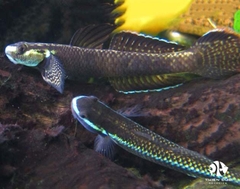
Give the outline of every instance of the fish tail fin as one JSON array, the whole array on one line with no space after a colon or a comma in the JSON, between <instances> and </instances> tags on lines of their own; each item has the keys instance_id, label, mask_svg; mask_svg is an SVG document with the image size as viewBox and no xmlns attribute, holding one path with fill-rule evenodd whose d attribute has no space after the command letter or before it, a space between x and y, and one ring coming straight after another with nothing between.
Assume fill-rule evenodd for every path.
<instances>
[{"instance_id":1,"label":"fish tail fin","mask_svg":"<svg viewBox=\"0 0 240 189\"><path fill-rule=\"evenodd\" d=\"M230 75L236 73L240 71L240 55L239 57L240 49L240 35L236 33L232 30L228 28L218 28L208 32L197 40L197 41L189 50L196 53L197 64L193 73L197 74L204 77L214 78L218 78L224 76Z\"/></svg>"}]
</instances>

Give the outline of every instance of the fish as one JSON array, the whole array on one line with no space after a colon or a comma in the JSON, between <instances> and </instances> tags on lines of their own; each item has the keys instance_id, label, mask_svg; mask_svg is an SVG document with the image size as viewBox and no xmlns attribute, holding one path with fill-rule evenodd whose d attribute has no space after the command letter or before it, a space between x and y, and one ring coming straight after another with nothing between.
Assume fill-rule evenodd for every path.
<instances>
[{"instance_id":1,"label":"fish","mask_svg":"<svg viewBox=\"0 0 240 189\"><path fill-rule=\"evenodd\" d=\"M73 117L89 131L98 135L96 142L95 146L98 146L98 152L109 158L113 156L113 152L114 144L119 146L125 150L137 156L158 164L194 177L199 177L221 179L235 185L240 185L240 173L234 170L229 170L223 175L212 174L210 170L210 166L214 161L196 152L192 151L177 144L157 134L115 111L106 105L94 96L77 96L72 99L71 104L71 109Z\"/></svg>"},{"instance_id":2,"label":"fish","mask_svg":"<svg viewBox=\"0 0 240 189\"><path fill-rule=\"evenodd\" d=\"M83 69L85 65L81 63L87 60L87 56L91 57L91 51L101 54L105 56L108 51L98 51L102 49L103 44L115 27L106 24L102 25L92 25L82 28L75 33L71 40L70 45L53 44L45 43L34 43L20 42L12 45L8 45L5 50L5 53L9 60L15 64L20 64L39 69L42 74L43 79L49 84L62 93L64 88L64 82L66 78L74 80L79 80L85 82L92 82L94 77L98 77L96 72L97 68L106 70L107 65L101 66L94 66L94 63L88 66L86 61L86 69ZM136 33L127 33L123 32L115 35L111 46L112 50L116 49L124 51L141 52L147 52L160 53L178 51L184 49L184 47L175 43L169 42L165 40L160 40L149 37L137 35ZM114 86L115 90L122 91L124 86L124 90L143 89L150 89L159 86L161 87L174 82L174 80L179 80L175 83L188 80L190 75L186 73L186 77L179 74L173 76L165 74L167 75L159 75L144 77L127 78L123 81L123 78L113 79L113 77L109 78ZM140 87L135 81L136 79L141 80ZM102 77L107 77L106 73L99 76ZM83 52L86 56L81 56ZM128 85L124 85L126 81Z\"/></svg>"},{"instance_id":3,"label":"fish","mask_svg":"<svg viewBox=\"0 0 240 189\"><path fill-rule=\"evenodd\" d=\"M63 93L65 79L100 78L106 78L118 92L122 92L137 91L153 89L158 89L164 87L175 86L200 76L214 79L238 73L240 69L240 58L239 54L240 48L240 39L238 34L227 28L215 29L208 32L197 40L192 46L186 49L178 44L141 35L126 32L122 32L111 37L110 46L104 49L104 44L115 28L108 25L98 25L87 27L79 30L75 33L69 45L50 43L20 42L8 45L5 49L5 54L12 63L38 68L40 71L44 80L60 92Z\"/></svg>"},{"instance_id":4,"label":"fish","mask_svg":"<svg viewBox=\"0 0 240 189\"><path fill-rule=\"evenodd\" d=\"M201 36L208 31L213 29L213 25L209 22L209 18L213 22L220 27L229 27L238 32L237 26L239 28L237 13L239 10L240 4L240 0L230 0L226 1L218 0L205 1L201 0L186 0L182 1L172 0L167 1L161 0L149 0L146 4L146 1L142 0L137 2L133 0L115 0L116 8L112 11L112 15L117 15L114 20L116 25L118 25L116 32L123 30L128 30L151 35L156 37L161 32L167 30L171 30L178 32L195 35Z\"/></svg>"}]
</instances>

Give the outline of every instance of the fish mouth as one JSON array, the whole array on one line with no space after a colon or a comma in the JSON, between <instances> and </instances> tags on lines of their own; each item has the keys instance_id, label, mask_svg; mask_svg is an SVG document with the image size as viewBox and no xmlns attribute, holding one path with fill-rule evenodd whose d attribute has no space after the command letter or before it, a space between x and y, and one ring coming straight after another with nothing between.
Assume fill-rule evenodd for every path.
<instances>
[{"instance_id":1,"label":"fish mouth","mask_svg":"<svg viewBox=\"0 0 240 189\"><path fill-rule=\"evenodd\" d=\"M77 105L77 101L82 98L87 97L85 96L78 96L76 97L75 97L72 99L71 106L72 113L75 113L77 116L76 110L79 114L79 111Z\"/></svg>"},{"instance_id":2,"label":"fish mouth","mask_svg":"<svg viewBox=\"0 0 240 189\"><path fill-rule=\"evenodd\" d=\"M12 54L16 52L17 48L16 46L8 45L5 49L5 53L8 58L12 63L17 64L19 63L12 57Z\"/></svg>"},{"instance_id":3,"label":"fish mouth","mask_svg":"<svg viewBox=\"0 0 240 189\"><path fill-rule=\"evenodd\" d=\"M75 97L72 99L71 106L71 111L73 115L73 117L79 121L80 117L79 119L79 115L78 117L80 111L79 110L77 106L77 103L78 99L82 98L83 97L85 96L77 96L79 97Z\"/></svg>"},{"instance_id":4,"label":"fish mouth","mask_svg":"<svg viewBox=\"0 0 240 189\"><path fill-rule=\"evenodd\" d=\"M72 100L71 105L71 111L74 118L78 120L81 124L85 126L85 124L86 124L83 120L79 115L80 115L80 111L81 111L78 107L77 105L77 101L82 98L87 97L85 96L76 96L78 97L74 97Z\"/></svg>"}]
</instances>

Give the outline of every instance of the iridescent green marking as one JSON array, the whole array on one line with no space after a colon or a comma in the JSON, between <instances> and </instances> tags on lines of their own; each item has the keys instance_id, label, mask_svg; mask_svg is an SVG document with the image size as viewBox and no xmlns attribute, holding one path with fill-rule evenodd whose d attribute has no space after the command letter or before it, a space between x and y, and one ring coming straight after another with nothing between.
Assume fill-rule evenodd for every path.
<instances>
[{"instance_id":1,"label":"iridescent green marking","mask_svg":"<svg viewBox=\"0 0 240 189\"><path fill-rule=\"evenodd\" d=\"M144 93L157 92L161 92L162 91L172 89L180 86L183 84L178 84L174 86L163 87L158 89L141 90L137 90L133 91L128 90L127 92L123 91L117 91L125 94L129 94Z\"/></svg>"},{"instance_id":2,"label":"iridescent green marking","mask_svg":"<svg viewBox=\"0 0 240 189\"><path fill-rule=\"evenodd\" d=\"M234 17L233 29L237 32L240 33L240 10L239 10L235 12Z\"/></svg>"}]
</instances>

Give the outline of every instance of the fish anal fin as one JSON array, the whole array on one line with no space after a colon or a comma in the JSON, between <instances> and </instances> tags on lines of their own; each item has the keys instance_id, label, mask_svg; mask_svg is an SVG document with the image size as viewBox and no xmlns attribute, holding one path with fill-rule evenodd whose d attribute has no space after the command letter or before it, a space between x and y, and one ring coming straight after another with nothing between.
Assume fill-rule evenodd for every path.
<instances>
[{"instance_id":1,"label":"fish anal fin","mask_svg":"<svg viewBox=\"0 0 240 189\"><path fill-rule=\"evenodd\" d=\"M114 50L125 51L135 52L148 53L163 53L184 50L184 47L175 43L164 40L162 40L148 36L131 32L121 32L114 35L111 40L109 48Z\"/></svg>"},{"instance_id":2,"label":"fish anal fin","mask_svg":"<svg viewBox=\"0 0 240 189\"><path fill-rule=\"evenodd\" d=\"M198 75L187 73L175 73L173 74L166 74L147 76L139 76L131 77L113 78L109 78L109 80L112 86L118 91L122 92L127 93L131 91L131 93L138 92L140 92L144 90L152 90L157 89L166 88L165 91L168 87L172 88L177 85L188 81L200 76L196 76Z\"/></svg>"},{"instance_id":3,"label":"fish anal fin","mask_svg":"<svg viewBox=\"0 0 240 189\"><path fill-rule=\"evenodd\" d=\"M98 25L91 25L81 28L75 32L70 42L70 45L75 46L83 47L84 48L88 48L101 49L104 43L108 39L112 32L115 28L115 26L108 24L100 24Z\"/></svg>"},{"instance_id":4,"label":"fish anal fin","mask_svg":"<svg viewBox=\"0 0 240 189\"><path fill-rule=\"evenodd\" d=\"M64 84L66 76L64 69L61 63L60 62L54 55L50 54L50 56L46 58L47 59L43 62L44 64L44 65L40 67L40 70L43 78L46 82L57 90L61 93L62 93L64 88Z\"/></svg>"}]
</instances>

